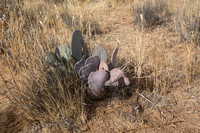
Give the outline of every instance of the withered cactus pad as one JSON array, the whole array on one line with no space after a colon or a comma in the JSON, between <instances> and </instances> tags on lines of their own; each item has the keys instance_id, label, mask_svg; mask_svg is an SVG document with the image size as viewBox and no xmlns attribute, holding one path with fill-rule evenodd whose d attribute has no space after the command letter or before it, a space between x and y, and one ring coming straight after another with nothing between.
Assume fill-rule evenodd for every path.
<instances>
[{"instance_id":1,"label":"withered cactus pad","mask_svg":"<svg viewBox=\"0 0 200 133\"><path fill-rule=\"evenodd\" d=\"M97 56L91 56L93 57L88 57L86 61L85 60L85 65L89 64L90 62L96 70L97 69L98 69L100 62L100 58Z\"/></svg>"},{"instance_id":2,"label":"withered cactus pad","mask_svg":"<svg viewBox=\"0 0 200 133\"><path fill-rule=\"evenodd\" d=\"M99 66L99 70L107 70L108 72L109 69L107 64L102 60L101 61Z\"/></svg>"},{"instance_id":3,"label":"withered cactus pad","mask_svg":"<svg viewBox=\"0 0 200 133\"><path fill-rule=\"evenodd\" d=\"M106 84L104 85L109 86L113 86L120 87L129 86L130 84L130 82L128 78L127 78L122 70L118 68L115 68L111 70L110 73L110 80L106 82Z\"/></svg>"},{"instance_id":4,"label":"withered cactus pad","mask_svg":"<svg viewBox=\"0 0 200 133\"><path fill-rule=\"evenodd\" d=\"M106 81L108 81L110 77L110 73L108 71L102 70L98 70L100 71L92 72L91 73L88 78L88 84L89 86L87 90L88 90L88 93L92 98L97 99L104 97L106 93L106 90L104 89L104 85Z\"/></svg>"},{"instance_id":5,"label":"withered cactus pad","mask_svg":"<svg viewBox=\"0 0 200 133\"><path fill-rule=\"evenodd\" d=\"M83 67L85 64L85 59L81 59L81 60L76 63L75 62L74 69L74 70L77 75L81 67Z\"/></svg>"},{"instance_id":6,"label":"withered cactus pad","mask_svg":"<svg viewBox=\"0 0 200 133\"><path fill-rule=\"evenodd\" d=\"M91 72L95 72L96 70L96 68L94 68L92 63L90 63L86 65L82 67L81 67L78 73L80 78L84 80L85 81L87 81L88 77L89 76Z\"/></svg>"},{"instance_id":7,"label":"withered cactus pad","mask_svg":"<svg viewBox=\"0 0 200 133\"><path fill-rule=\"evenodd\" d=\"M54 66L55 66L57 61L56 56L53 52L48 52L44 54L41 58L42 62L47 65Z\"/></svg>"}]
</instances>

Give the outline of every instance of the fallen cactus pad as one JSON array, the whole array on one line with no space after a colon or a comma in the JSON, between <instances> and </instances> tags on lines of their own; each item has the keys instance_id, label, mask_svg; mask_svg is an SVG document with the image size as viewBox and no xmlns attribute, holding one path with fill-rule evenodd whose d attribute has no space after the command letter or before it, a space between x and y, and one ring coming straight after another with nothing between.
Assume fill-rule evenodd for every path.
<instances>
[{"instance_id":1,"label":"fallen cactus pad","mask_svg":"<svg viewBox=\"0 0 200 133\"><path fill-rule=\"evenodd\" d=\"M128 78L127 78L122 70L118 68L115 68L111 70L110 73L110 80L105 83L106 86L111 86L120 87L129 86L130 84L130 82Z\"/></svg>"}]
</instances>

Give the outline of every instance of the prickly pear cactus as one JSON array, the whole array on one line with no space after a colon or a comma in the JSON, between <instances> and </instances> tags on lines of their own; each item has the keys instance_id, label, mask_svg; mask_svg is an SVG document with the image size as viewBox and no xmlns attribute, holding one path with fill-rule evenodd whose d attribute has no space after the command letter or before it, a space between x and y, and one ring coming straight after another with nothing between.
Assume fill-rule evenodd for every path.
<instances>
[{"instance_id":1,"label":"prickly pear cactus","mask_svg":"<svg viewBox=\"0 0 200 133\"><path fill-rule=\"evenodd\" d=\"M48 52L44 54L41 58L42 62L47 65L54 66L55 66L57 61L56 56L55 54L51 52Z\"/></svg>"},{"instance_id":2,"label":"prickly pear cactus","mask_svg":"<svg viewBox=\"0 0 200 133\"><path fill-rule=\"evenodd\" d=\"M103 98L106 94L107 92L104 86L107 86L122 87L131 85L129 80L121 69L117 68L112 69L115 63L116 58L118 51L118 47L115 49L114 50L111 57L111 62L108 67L107 63L106 63L108 55L106 50L104 47L100 46L99 47L95 47L95 48L92 53L92 56L87 58L88 59L83 58L77 62L75 63L74 68L75 73L77 73L79 77L85 84L87 88L87 94L93 99L99 99Z\"/></svg>"},{"instance_id":3,"label":"prickly pear cactus","mask_svg":"<svg viewBox=\"0 0 200 133\"><path fill-rule=\"evenodd\" d=\"M73 57L75 61L77 61L81 60L81 59L83 55L82 56L83 43L83 39L80 31L79 30L75 30L77 31L74 31L73 36L72 34L71 45L72 57Z\"/></svg>"},{"instance_id":4,"label":"prickly pear cactus","mask_svg":"<svg viewBox=\"0 0 200 133\"><path fill-rule=\"evenodd\" d=\"M94 68L92 63L90 63L80 68L79 73L78 71L79 76L84 82L88 80L88 76L89 76L91 72L95 72L96 70L96 68Z\"/></svg>"},{"instance_id":5,"label":"prickly pear cactus","mask_svg":"<svg viewBox=\"0 0 200 133\"><path fill-rule=\"evenodd\" d=\"M85 65L86 65L90 63L93 65L94 69L98 70L97 69L99 68L100 62L100 58L97 56L93 56L86 59L88 60L85 61Z\"/></svg>"},{"instance_id":6,"label":"prickly pear cactus","mask_svg":"<svg viewBox=\"0 0 200 133\"><path fill-rule=\"evenodd\" d=\"M95 47L92 53L92 56L99 56L99 58L105 62L107 61L108 54L107 53L106 49L102 46L97 46L99 47Z\"/></svg>"},{"instance_id":7,"label":"prickly pear cactus","mask_svg":"<svg viewBox=\"0 0 200 133\"><path fill-rule=\"evenodd\" d=\"M100 61L99 70L107 70L108 72L109 69L107 64L102 60Z\"/></svg>"},{"instance_id":8,"label":"prickly pear cactus","mask_svg":"<svg viewBox=\"0 0 200 133\"><path fill-rule=\"evenodd\" d=\"M60 61L64 63L69 60L71 59L71 55L70 48L66 45L60 45L62 46L58 46L55 50L55 53L57 57Z\"/></svg>"},{"instance_id":9,"label":"prickly pear cactus","mask_svg":"<svg viewBox=\"0 0 200 133\"><path fill-rule=\"evenodd\" d=\"M66 80L68 76L69 69L67 69L65 65L59 61L57 56L53 53L52 52L48 52L44 54L41 59L42 61L45 66L44 68L47 73L46 72L47 83L50 84L54 83L54 79L62 79L62 81L66 81Z\"/></svg>"},{"instance_id":10,"label":"prickly pear cactus","mask_svg":"<svg viewBox=\"0 0 200 133\"><path fill-rule=\"evenodd\" d=\"M89 95L94 99L99 99L105 96L106 92L106 89L105 91L104 86L105 82L109 80L110 76L109 72L104 70L98 70L100 71L92 72L91 72L88 78L88 83L89 87L87 89Z\"/></svg>"},{"instance_id":11,"label":"prickly pear cactus","mask_svg":"<svg viewBox=\"0 0 200 133\"><path fill-rule=\"evenodd\" d=\"M113 86L120 87L129 86L130 84L130 82L128 78L127 78L122 70L118 68L115 68L111 70L110 73L110 80L105 83L106 86Z\"/></svg>"},{"instance_id":12,"label":"prickly pear cactus","mask_svg":"<svg viewBox=\"0 0 200 133\"><path fill-rule=\"evenodd\" d=\"M109 66L110 71L114 66L116 58L118 52L118 48L119 47L115 48L112 54L111 59L111 64L110 62Z\"/></svg>"},{"instance_id":13,"label":"prickly pear cactus","mask_svg":"<svg viewBox=\"0 0 200 133\"><path fill-rule=\"evenodd\" d=\"M78 73L81 67L82 68L85 64L85 59L81 59L81 60L75 63L74 68L75 73L78 74Z\"/></svg>"}]
</instances>

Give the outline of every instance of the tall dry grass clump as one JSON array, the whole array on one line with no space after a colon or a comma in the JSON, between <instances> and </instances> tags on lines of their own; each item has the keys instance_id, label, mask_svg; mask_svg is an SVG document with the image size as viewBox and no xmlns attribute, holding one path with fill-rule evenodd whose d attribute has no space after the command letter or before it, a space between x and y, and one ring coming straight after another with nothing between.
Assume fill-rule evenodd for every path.
<instances>
[{"instance_id":1,"label":"tall dry grass clump","mask_svg":"<svg viewBox=\"0 0 200 133\"><path fill-rule=\"evenodd\" d=\"M131 45L128 46L126 51L129 51L130 56L128 66L132 66L129 71L133 71L134 74L133 79L136 85L138 91L143 90L148 90L152 92L160 93L165 94L169 91L172 86L172 83L178 79L178 77L174 75L173 71L176 71L176 66L173 60L173 53L169 51L169 46L164 44L167 39L164 35L166 32L162 30L164 32L150 35L148 29L155 29L159 27L161 28L165 28L166 24L170 23L171 16L172 14L169 9L168 1L153 0L151 1L134 1L133 8L133 18L134 30L130 31L132 41Z\"/></svg>"},{"instance_id":2,"label":"tall dry grass clump","mask_svg":"<svg viewBox=\"0 0 200 133\"><path fill-rule=\"evenodd\" d=\"M124 58L128 58L126 55L130 55L126 65L130 67L130 73L135 73L132 76L135 82L136 86L140 89L148 89L152 91L157 92L164 94L170 92L171 88L177 84L189 84L193 78L199 74L199 69L198 67L200 62L199 51L199 47L196 45L194 45L195 40L199 40L199 5L197 1L192 3L188 1L176 4L174 4L178 2L171 0L167 0L163 1L157 0L147 1L134 1L133 10L133 19L134 29L129 31L128 34L131 34L132 41L132 45L129 44L128 46L124 48L127 53L125 54ZM178 31L182 31L182 36L188 39L186 46L185 43L180 44L178 40L174 38L181 35ZM173 38L171 37L168 38L169 33L173 35L173 36L174 41L168 39ZM154 33L150 34L148 29L153 29ZM185 21L181 20L183 17L187 18ZM178 28L177 26L177 22L179 22ZM182 10L178 8L183 8L185 6ZM186 13L189 15L184 15Z\"/></svg>"},{"instance_id":3,"label":"tall dry grass clump","mask_svg":"<svg viewBox=\"0 0 200 133\"><path fill-rule=\"evenodd\" d=\"M71 38L72 30L76 28L72 25L72 29L68 28L61 17L68 7L68 4L74 4L69 1L38 1L26 0L24 1L13 1L7 5L6 10L2 14L6 17L1 22L1 43L0 47L2 51L1 57L4 63L8 68L8 74L12 79L12 83L8 82L1 72L1 78L3 85L2 87L9 93L6 93L7 97L11 100L10 113L6 109L1 111L0 115L10 118L9 114L12 114L15 119L12 121L4 120L0 123L0 127L5 130L4 126L8 127L5 131L24 131L28 132L37 131L51 131L54 129L60 129L57 131L74 130L79 130L80 132L79 126L85 122L87 115L84 98L84 86L76 76L68 71L68 68L62 67L58 71L52 67L43 63L41 59L45 52L52 51L58 46L64 44L69 44ZM68 12L68 16L72 17L73 15ZM23 118L23 123L18 122ZM60 65L58 61L56 65ZM11 107L16 108L15 111ZM16 114L16 110L20 112ZM75 27L80 29L81 27Z\"/></svg>"},{"instance_id":4,"label":"tall dry grass clump","mask_svg":"<svg viewBox=\"0 0 200 133\"><path fill-rule=\"evenodd\" d=\"M174 19L175 29L180 38L181 42L194 43L192 44L199 45L200 43L200 6L199 1L195 1L195 0L193 1L185 1L182 6L179 6L175 7L175 14Z\"/></svg>"},{"instance_id":5,"label":"tall dry grass clump","mask_svg":"<svg viewBox=\"0 0 200 133\"><path fill-rule=\"evenodd\" d=\"M198 75L200 71L199 67L200 61L199 63L200 57L200 32L200 5L199 1L189 1L187 0L182 3L182 6L174 6L174 10L175 14L173 18L174 22L174 29L178 36L179 36L180 40L184 45L184 50L185 48L184 55L184 59L183 64L185 72L186 83L189 85L193 78L194 78Z\"/></svg>"},{"instance_id":6,"label":"tall dry grass clump","mask_svg":"<svg viewBox=\"0 0 200 133\"><path fill-rule=\"evenodd\" d=\"M159 0L152 0L148 1L144 0L145 1L139 1L135 0L133 5L134 13L133 11L134 20L134 24L135 26L139 25L145 27L150 27L148 28L155 26L160 25L164 23L167 23L170 19L171 14L168 8L167 1Z\"/></svg>"}]
</instances>

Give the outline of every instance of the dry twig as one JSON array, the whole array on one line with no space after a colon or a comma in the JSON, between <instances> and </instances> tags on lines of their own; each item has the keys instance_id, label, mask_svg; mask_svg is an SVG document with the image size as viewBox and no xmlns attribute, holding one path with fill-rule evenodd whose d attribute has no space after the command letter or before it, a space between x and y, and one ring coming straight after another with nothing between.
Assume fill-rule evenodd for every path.
<instances>
[{"instance_id":1,"label":"dry twig","mask_svg":"<svg viewBox=\"0 0 200 133\"><path fill-rule=\"evenodd\" d=\"M163 124L150 126L139 127L137 128L132 128L121 132L119 133L123 133L135 130L135 131L138 130L152 128L156 128L166 126L177 123L185 122L186 121L179 120L177 121L171 122Z\"/></svg>"}]
</instances>

